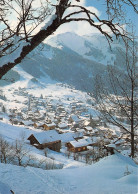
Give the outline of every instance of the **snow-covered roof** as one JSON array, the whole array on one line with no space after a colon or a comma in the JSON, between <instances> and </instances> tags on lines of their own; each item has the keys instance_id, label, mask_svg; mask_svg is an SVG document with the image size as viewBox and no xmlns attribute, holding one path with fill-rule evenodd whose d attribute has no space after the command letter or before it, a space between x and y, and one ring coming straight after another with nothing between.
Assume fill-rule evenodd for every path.
<instances>
[{"instance_id":1,"label":"snow-covered roof","mask_svg":"<svg viewBox=\"0 0 138 194\"><path fill-rule=\"evenodd\" d=\"M78 129L78 132L84 133L86 131L83 129Z\"/></svg>"},{"instance_id":2,"label":"snow-covered roof","mask_svg":"<svg viewBox=\"0 0 138 194\"><path fill-rule=\"evenodd\" d=\"M92 127L88 126L84 128L87 130L90 131L92 130Z\"/></svg>"},{"instance_id":3,"label":"snow-covered roof","mask_svg":"<svg viewBox=\"0 0 138 194\"><path fill-rule=\"evenodd\" d=\"M85 139L81 139L77 141L73 141L69 142L74 146L72 147L79 147L88 146L89 144Z\"/></svg>"},{"instance_id":4,"label":"snow-covered roof","mask_svg":"<svg viewBox=\"0 0 138 194\"><path fill-rule=\"evenodd\" d=\"M67 128L69 126L65 123L62 123L57 126L60 128Z\"/></svg>"},{"instance_id":5,"label":"snow-covered roof","mask_svg":"<svg viewBox=\"0 0 138 194\"><path fill-rule=\"evenodd\" d=\"M84 137L83 136L83 132L75 132L77 133L73 133L73 137L76 138Z\"/></svg>"},{"instance_id":6,"label":"snow-covered roof","mask_svg":"<svg viewBox=\"0 0 138 194\"><path fill-rule=\"evenodd\" d=\"M25 120L27 121L24 120L23 122L26 126L31 125L32 125L33 123L35 123L30 120Z\"/></svg>"},{"instance_id":7,"label":"snow-covered roof","mask_svg":"<svg viewBox=\"0 0 138 194\"><path fill-rule=\"evenodd\" d=\"M107 146L107 147L114 148L116 148L116 145L114 144L110 144L108 145Z\"/></svg>"},{"instance_id":8,"label":"snow-covered roof","mask_svg":"<svg viewBox=\"0 0 138 194\"><path fill-rule=\"evenodd\" d=\"M32 135L37 139L40 144L51 142L55 141L60 140L60 137L56 130L52 130L43 132L35 133Z\"/></svg>"},{"instance_id":9,"label":"snow-covered roof","mask_svg":"<svg viewBox=\"0 0 138 194\"><path fill-rule=\"evenodd\" d=\"M49 127L52 127L57 125L55 123L51 123L49 124L45 124Z\"/></svg>"},{"instance_id":10,"label":"snow-covered roof","mask_svg":"<svg viewBox=\"0 0 138 194\"><path fill-rule=\"evenodd\" d=\"M70 118L75 122L79 122L80 120L77 115L71 115Z\"/></svg>"},{"instance_id":11,"label":"snow-covered roof","mask_svg":"<svg viewBox=\"0 0 138 194\"><path fill-rule=\"evenodd\" d=\"M74 141L74 136L73 138L74 134L75 133L69 132L67 133L60 134L60 138L62 142L66 143L67 142Z\"/></svg>"},{"instance_id":12,"label":"snow-covered roof","mask_svg":"<svg viewBox=\"0 0 138 194\"><path fill-rule=\"evenodd\" d=\"M88 137L87 139L86 137L86 141L90 144L96 143L100 141L100 138L98 137L91 137L93 138Z\"/></svg>"},{"instance_id":13,"label":"snow-covered roof","mask_svg":"<svg viewBox=\"0 0 138 194\"><path fill-rule=\"evenodd\" d=\"M51 142L55 141L60 140L65 143L67 142L74 141L74 138L81 137L84 135L81 133L77 133L69 132L61 134L57 134L59 133L55 130L50 130L48 131L41 132L37 133L34 133L33 136L37 139L40 144Z\"/></svg>"}]
</instances>

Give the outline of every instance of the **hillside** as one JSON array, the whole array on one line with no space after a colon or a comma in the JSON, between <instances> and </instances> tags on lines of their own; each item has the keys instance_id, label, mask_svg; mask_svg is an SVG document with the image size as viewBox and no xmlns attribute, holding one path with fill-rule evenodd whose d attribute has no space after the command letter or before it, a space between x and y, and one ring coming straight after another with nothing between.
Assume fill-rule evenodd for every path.
<instances>
[{"instance_id":1,"label":"hillside","mask_svg":"<svg viewBox=\"0 0 138 194\"><path fill-rule=\"evenodd\" d=\"M122 70L125 63L124 58L123 60L124 52L123 43L115 41L115 42L112 46L112 51L109 45L105 38L101 36L94 35L86 36L80 36L74 33L66 33L51 37L47 42L47 43L40 46L28 55L24 61L17 67L20 67L26 72L35 78L35 80L39 82L38 78L41 78L49 76L53 80L71 85L79 90L86 91L94 91L95 77L98 76L107 77L107 65L113 65L118 69ZM20 74L17 73L16 68L15 68L7 74L6 77L7 82L2 83L0 80L0 85L8 84L12 81L20 80ZM108 80L106 80L106 84L108 84ZM102 45L100 44L102 41Z\"/></svg>"},{"instance_id":2,"label":"hillside","mask_svg":"<svg viewBox=\"0 0 138 194\"><path fill-rule=\"evenodd\" d=\"M137 172L136 174L137 169L136 165L128 158L120 155L121 154L117 154L103 159L99 162L90 166L72 169L54 170L45 171L40 169L36 169L31 167L23 168L25 167L19 167L11 165L0 164L0 177L4 177L0 181L0 194L9 194L9 189L13 190L15 193L19 194L36 194L40 193L53 194L61 193L68 194L74 194L78 193L83 194L105 194L109 193L116 194L122 193L131 194L137 194ZM127 167L129 172L127 176L125 173L127 172Z\"/></svg>"}]
</instances>

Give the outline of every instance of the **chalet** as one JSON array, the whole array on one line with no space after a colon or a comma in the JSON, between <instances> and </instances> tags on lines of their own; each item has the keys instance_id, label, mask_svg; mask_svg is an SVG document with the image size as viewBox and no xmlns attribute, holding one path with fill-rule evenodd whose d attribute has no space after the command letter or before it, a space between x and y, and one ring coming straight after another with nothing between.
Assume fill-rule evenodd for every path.
<instances>
[{"instance_id":1,"label":"chalet","mask_svg":"<svg viewBox=\"0 0 138 194\"><path fill-rule=\"evenodd\" d=\"M77 115L71 115L69 118L69 122L74 123L72 122L79 123L80 121L80 120Z\"/></svg>"},{"instance_id":2,"label":"chalet","mask_svg":"<svg viewBox=\"0 0 138 194\"><path fill-rule=\"evenodd\" d=\"M57 130L54 130L50 131L43 132L32 134L28 137L28 141L29 140L31 145L33 145L39 149L49 148L49 149L59 152L61 147L61 142L59 134L55 131Z\"/></svg>"},{"instance_id":3,"label":"chalet","mask_svg":"<svg viewBox=\"0 0 138 194\"><path fill-rule=\"evenodd\" d=\"M35 123L33 123L34 128L37 128L39 126Z\"/></svg>"},{"instance_id":4,"label":"chalet","mask_svg":"<svg viewBox=\"0 0 138 194\"><path fill-rule=\"evenodd\" d=\"M66 146L68 142L73 141L74 141L74 136L73 138L74 133L70 132L66 132L68 133L64 133L60 134L60 138L62 142L62 145Z\"/></svg>"},{"instance_id":5,"label":"chalet","mask_svg":"<svg viewBox=\"0 0 138 194\"><path fill-rule=\"evenodd\" d=\"M40 127L43 127L44 130L51 130L55 129L56 126L55 123L51 123L49 124L44 124Z\"/></svg>"},{"instance_id":6,"label":"chalet","mask_svg":"<svg viewBox=\"0 0 138 194\"><path fill-rule=\"evenodd\" d=\"M85 139L81 139L77 141L73 140L75 141L70 141L70 142L66 144L68 151L75 152L76 153L77 152L86 151L87 149L88 143Z\"/></svg>"},{"instance_id":7,"label":"chalet","mask_svg":"<svg viewBox=\"0 0 138 194\"><path fill-rule=\"evenodd\" d=\"M65 123L62 123L58 124L58 127L61 129L67 129L68 127L69 126Z\"/></svg>"},{"instance_id":8,"label":"chalet","mask_svg":"<svg viewBox=\"0 0 138 194\"><path fill-rule=\"evenodd\" d=\"M73 136L75 140L78 140L83 138L83 133L78 131L79 132L75 132Z\"/></svg>"},{"instance_id":9,"label":"chalet","mask_svg":"<svg viewBox=\"0 0 138 194\"><path fill-rule=\"evenodd\" d=\"M92 132L92 127L88 126L87 126L83 128L86 130L84 131L88 132Z\"/></svg>"}]
</instances>

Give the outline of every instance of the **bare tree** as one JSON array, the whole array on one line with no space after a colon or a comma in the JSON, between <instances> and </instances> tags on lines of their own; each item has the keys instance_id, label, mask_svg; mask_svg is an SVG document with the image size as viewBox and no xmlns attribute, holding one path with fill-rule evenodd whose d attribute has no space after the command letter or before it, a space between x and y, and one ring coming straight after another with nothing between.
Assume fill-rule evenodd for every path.
<instances>
[{"instance_id":1,"label":"bare tree","mask_svg":"<svg viewBox=\"0 0 138 194\"><path fill-rule=\"evenodd\" d=\"M137 46L137 42L134 41L134 37L133 36L133 41L128 41L128 39L125 39L126 55L126 65L123 71L125 72L119 71L116 67L112 66L108 66L108 75L109 77L108 82L109 80L108 86L113 91L109 91L105 85L103 83L102 79L97 79L96 89L97 91L98 106L97 106L101 113L102 118L103 118L108 122L119 127L122 131L123 135L125 133L124 132L129 135L130 139L131 149L131 156L134 157L135 150L135 146L136 130L138 126L138 114L137 110L138 106L138 101L137 97L138 93L138 82L137 80L138 76L137 61L136 50Z\"/></svg>"},{"instance_id":2,"label":"bare tree","mask_svg":"<svg viewBox=\"0 0 138 194\"><path fill-rule=\"evenodd\" d=\"M117 16L117 11L121 10L123 4L127 4L133 7L135 12L137 12L135 1L125 0L115 1L117 0L111 0L113 1L106 0L107 4L107 10L109 15L110 15L109 19L107 20L99 18L98 15L85 7L81 6L81 1L75 0L74 1L68 0L55 0L54 4L49 0L43 0L39 1L39 5L37 0L1 0L0 3L0 79L11 69L16 65L20 63L25 57L43 41L51 35L62 25L66 23L84 21L89 23L89 25L99 30L108 40L112 40L112 33L117 37L120 35L122 35L120 31L121 25L114 20L116 14ZM16 23L12 24L10 21L11 17L16 19ZM103 27L105 26L110 29L111 33L107 32ZM36 7L35 4L39 6ZM44 26L42 29L42 25Z\"/></svg>"},{"instance_id":3,"label":"bare tree","mask_svg":"<svg viewBox=\"0 0 138 194\"><path fill-rule=\"evenodd\" d=\"M12 150L10 144L5 140L4 139L4 138L0 136L0 162L3 163L8 163L12 162Z\"/></svg>"},{"instance_id":4,"label":"bare tree","mask_svg":"<svg viewBox=\"0 0 138 194\"><path fill-rule=\"evenodd\" d=\"M0 138L0 159L1 163L7 163L7 158L9 147L8 143L1 137Z\"/></svg>"},{"instance_id":5,"label":"bare tree","mask_svg":"<svg viewBox=\"0 0 138 194\"><path fill-rule=\"evenodd\" d=\"M14 158L15 164L20 165L18 166L23 166L23 165L27 166L29 163L32 157L33 156L29 155L29 151L26 147L25 149L25 135L23 132L21 135L21 139L19 140L16 139L16 140L12 147Z\"/></svg>"}]
</instances>

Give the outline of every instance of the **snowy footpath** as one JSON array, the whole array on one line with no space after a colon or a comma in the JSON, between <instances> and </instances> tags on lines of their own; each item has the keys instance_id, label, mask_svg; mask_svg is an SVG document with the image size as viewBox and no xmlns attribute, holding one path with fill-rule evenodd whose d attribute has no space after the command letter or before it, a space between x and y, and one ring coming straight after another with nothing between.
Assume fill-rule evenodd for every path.
<instances>
[{"instance_id":1,"label":"snowy footpath","mask_svg":"<svg viewBox=\"0 0 138 194\"><path fill-rule=\"evenodd\" d=\"M134 194L138 193L138 176L137 178L138 173L136 164L129 158L117 153L115 155L109 156L90 166L74 168L70 169L52 170L45 170L29 167L25 167L27 168L6 164L0 164L0 194L10 194L9 190L13 190L17 194Z\"/></svg>"}]
</instances>

